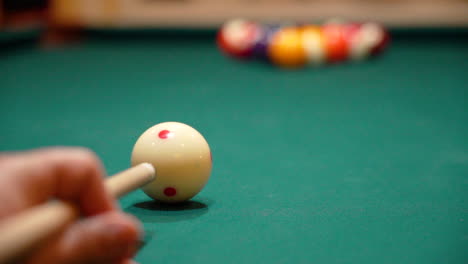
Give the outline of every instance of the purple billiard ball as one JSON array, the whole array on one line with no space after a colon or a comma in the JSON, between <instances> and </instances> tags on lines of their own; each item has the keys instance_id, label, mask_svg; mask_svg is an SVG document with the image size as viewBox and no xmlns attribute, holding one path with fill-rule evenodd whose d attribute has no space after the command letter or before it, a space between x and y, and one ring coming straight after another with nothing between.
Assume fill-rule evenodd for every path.
<instances>
[{"instance_id":1,"label":"purple billiard ball","mask_svg":"<svg viewBox=\"0 0 468 264\"><path fill-rule=\"evenodd\" d=\"M275 32L280 28L279 26L271 25L263 25L261 29L260 33L257 39L254 44L252 51L252 57L258 59L266 61L269 61L268 54L268 46L270 45L270 41Z\"/></svg>"}]
</instances>

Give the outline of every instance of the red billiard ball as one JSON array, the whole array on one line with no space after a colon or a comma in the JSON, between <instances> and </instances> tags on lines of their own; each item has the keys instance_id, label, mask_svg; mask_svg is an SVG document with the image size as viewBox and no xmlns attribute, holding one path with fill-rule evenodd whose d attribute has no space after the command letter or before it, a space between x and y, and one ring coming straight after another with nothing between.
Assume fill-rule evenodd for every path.
<instances>
[{"instance_id":1,"label":"red billiard ball","mask_svg":"<svg viewBox=\"0 0 468 264\"><path fill-rule=\"evenodd\" d=\"M234 19L236 20L231 20L225 23L219 31L217 37L217 42L220 49L225 53L233 57L240 58L248 58L251 56L254 45L256 41L260 36L261 32L261 26L253 22L241 19Z\"/></svg>"},{"instance_id":2,"label":"red billiard ball","mask_svg":"<svg viewBox=\"0 0 468 264\"><path fill-rule=\"evenodd\" d=\"M326 24L322 26L322 33L324 40L324 44L326 53L327 61L330 62L338 62L347 59L348 55L348 44L345 38L343 29L345 25L338 23L329 23L331 24Z\"/></svg>"}]
</instances>

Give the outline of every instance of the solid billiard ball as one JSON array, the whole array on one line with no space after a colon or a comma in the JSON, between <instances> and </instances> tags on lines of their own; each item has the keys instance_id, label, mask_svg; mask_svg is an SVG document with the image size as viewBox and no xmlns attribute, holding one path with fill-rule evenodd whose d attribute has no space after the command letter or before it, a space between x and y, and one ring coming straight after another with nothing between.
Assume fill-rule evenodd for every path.
<instances>
[{"instance_id":1,"label":"solid billiard ball","mask_svg":"<svg viewBox=\"0 0 468 264\"><path fill-rule=\"evenodd\" d=\"M285 27L280 29L272 36L270 44L268 48L268 54L271 61L275 64L283 67L290 68L296 68L305 65L307 60L307 57L302 38L302 33L300 29L296 27Z\"/></svg>"},{"instance_id":2,"label":"solid billiard ball","mask_svg":"<svg viewBox=\"0 0 468 264\"><path fill-rule=\"evenodd\" d=\"M319 65L326 61L326 55L324 39L321 29L317 26L312 25L302 26L302 37L307 58L308 63L312 65Z\"/></svg>"},{"instance_id":3,"label":"solid billiard ball","mask_svg":"<svg viewBox=\"0 0 468 264\"><path fill-rule=\"evenodd\" d=\"M268 48L272 37L277 30L279 30L279 26L267 25L265 25L260 27L260 32L254 43L252 51L252 57L258 59L266 61L269 61L268 52Z\"/></svg>"},{"instance_id":4,"label":"solid billiard ball","mask_svg":"<svg viewBox=\"0 0 468 264\"><path fill-rule=\"evenodd\" d=\"M185 124L176 122L164 122L156 125L148 129L139 137L134 146L131 159L132 166L145 162L152 164L156 170L157 179L141 188L147 195L156 200L170 203L181 202L188 200L200 192L207 182L210 176L212 167L212 161L210 149L208 144L204 137L195 129Z\"/></svg>"},{"instance_id":5,"label":"solid billiard ball","mask_svg":"<svg viewBox=\"0 0 468 264\"><path fill-rule=\"evenodd\" d=\"M231 20L225 23L219 31L217 37L217 42L220 49L225 53L233 57L240 58L248 58L251 56L253 47L255 42L259 37L261 33L261 26L253 22L241 19L234 19L236 20Z\"/></svg>"},{"instance_id":6,"label":"solid billiard ball","mask_svg":"<svg viewBox=\"0 0 468 264\"><path fill-rule=\"evenodd\" d=\"M338 62L347 59L348 55L348 44L344 36L343 31L343 24L335 23L329 23L331 24L326 24L322 26L322 34L323 34L327 59L328 62Z\"/></svg>"}]
</instances>

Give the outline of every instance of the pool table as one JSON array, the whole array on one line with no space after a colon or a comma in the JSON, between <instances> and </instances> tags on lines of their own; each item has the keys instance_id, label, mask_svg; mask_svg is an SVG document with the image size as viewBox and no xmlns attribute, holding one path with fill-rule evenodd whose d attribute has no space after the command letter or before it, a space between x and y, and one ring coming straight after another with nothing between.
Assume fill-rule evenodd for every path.
<instances>
[{"instance_id":1,"label":"pool table","mask_svg":"<svg viewBox=\"0 0 468 264\"><path fill-rule=\"evenodd\" d=\"M214 165L210 180L203 190L189 202L170 206L152 201L139 189L120 200L122 209L142 221L145 234L135 259L141 263L328 263L392 264L397 263L468 263L468 31L464 29L394 29L390 48L381 57L357 63L346 63L294 70L285 70L260 62L238 61L225 56L216 48L214 30L173 30L117 31L91 30L85 32L81 42L54 48L40 48L28 41L13 45L3 45L0 54L0 150L22 150L46 146L60 145L88 147L100 155L109 175L128 168L133 145L141 133L154 124L166 121L179 121L193 126L203 134L211 146Z\"/></svg>"}]
</instances>

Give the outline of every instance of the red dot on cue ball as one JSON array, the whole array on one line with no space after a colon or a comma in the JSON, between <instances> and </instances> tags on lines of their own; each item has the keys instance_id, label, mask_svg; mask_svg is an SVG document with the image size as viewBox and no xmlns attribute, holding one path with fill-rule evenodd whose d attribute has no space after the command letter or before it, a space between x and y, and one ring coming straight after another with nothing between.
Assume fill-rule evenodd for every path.
<instances>
[{"instance_id":1,"label":"red dot on cue ball","mask_svg":"<svg viewBox=\"0 0 468 264\"><path fill-rule=\"evenodd\" d=\"M160 131L158 135L160 137L158 138L165 139L166 139L170 137L171 136L171 132L167 130L163 130L161 131Z\"/></svg>"},{"instance_id":2,"label":"red dot on cue ball","mask_svg":"<svg viewBox=\"0 0 468 264\"><path fill-rule=\"evenodd\" d=\"M169 197L174 196L175 196L177 192L175 188L171 187L168 187L164 189L164 194Z\"/></svg>"}]
</instances>

